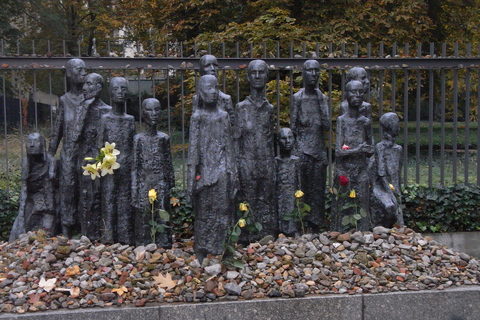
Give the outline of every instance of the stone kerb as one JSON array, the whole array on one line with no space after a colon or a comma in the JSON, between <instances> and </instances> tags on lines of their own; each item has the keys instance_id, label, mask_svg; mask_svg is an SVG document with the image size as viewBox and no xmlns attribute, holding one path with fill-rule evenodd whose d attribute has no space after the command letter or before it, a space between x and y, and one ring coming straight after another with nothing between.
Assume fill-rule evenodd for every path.
<instances>
[{"instance_id":1,"label":"stone kerb","mask_svg":"<svg viewBox=\"0 0 480 320\"><path fill-rule=\"evenodd\" d=\"M459 287L440 291L401 292L347 296L343 295L319 296L295 299L263 299L251 301L165 305L142 308L133 308L127 307L89 310L81 309L69 311L44 312L35 314L15 315L1 315L0 319L25 320L39 320L43 319L56 320L156 320L172 319L179 320L195 320L199 319L220 320L247 320L260 319L264 320L319 319L364 320L374 319L403 320L407 319L436 320L477 320L480 313L480 287Z\"/></svg>"}]
</instances>

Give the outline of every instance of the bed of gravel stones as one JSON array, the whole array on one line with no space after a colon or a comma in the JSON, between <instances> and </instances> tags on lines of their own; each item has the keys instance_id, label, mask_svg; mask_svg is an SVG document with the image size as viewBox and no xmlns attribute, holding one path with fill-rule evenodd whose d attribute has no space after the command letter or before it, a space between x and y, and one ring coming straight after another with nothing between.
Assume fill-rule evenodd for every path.
<instances>
[{"instance_id":1,"label":"bed of gravel stones","mask_svg":"<svg viewBox=\"0 0 480 320\"><path fill-rule=\"evenodd\" d=\"M237 248L235 259L244 261L244 269L229 267L217 257L208 257L200 264L193 253L192 240L185 240L175 243L172 249L157 248L154 244L138 247L118 244L108 245L93 243L87 238L71 240L62 237L47 238L41 232L24 234L16 243L0 243L0 312L22 313L66 308L70 309L127 305L140 307L150 303L230 301L274 297L293 298L316 294L355 294L415 290L440 290L450 286L478 285L480 278L479 261L463 253L459 253L407 228L391 229L377 227L371 232L364 232L308 234L296 239L280 236L277 240L267 237L244 248ZM168 273L173 281L157 281Z\"/></svg>"}]
</instances>

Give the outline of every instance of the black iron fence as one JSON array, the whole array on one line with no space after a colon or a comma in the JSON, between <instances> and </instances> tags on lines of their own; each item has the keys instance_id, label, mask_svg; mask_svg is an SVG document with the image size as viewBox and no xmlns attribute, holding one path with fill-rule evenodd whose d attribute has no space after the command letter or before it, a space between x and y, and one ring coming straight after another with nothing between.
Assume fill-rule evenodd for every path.
<instances>
[{"instance_id":1,"label":"black iron fence","mask_svg":"<svg viewBox=\"0 0 480 320\"><path fill-rule=\"evenodd\" d=\"M102 74L107 80L113 76L124 76L128 79L131 92L126 112L135 115L142 130L139 108L141 101L150 96L160 100L164 111L161 129L172 136L172 151L176 160L177 181L185 185L185 168L189 118L191 114L191 100L195 90L199 57L206 52L217 56L220 68L219 77L221 90L231 95L234 103L243 100L249 93L245 66L254 58L264 59L270 67L270 80L267 86L267 97L276 108L277 127L288 126L290 106L295 92L302 86L301 70L304 60L314 58L320 62L322 70L319 87L327 96L332 116L332 128L328 134L329 158L332 164L334 156L335 122L345 82L345 73L350 67L359 66L366 68L370 76L371 89L366 99L373 105L374 141L381 141L382 131L378 124L379 117L387 111L397 112L402 120L403 131L396 141L404 147L404 167L402 180L404 184L419 183L431 186L461 183L480 184L480 165L477 152L480 136L477 120L480 112L480 47L473 51L470 45L406 45L385 48L381 44L373 50L371 44L362 49L356 44L293 44L267 43L247 45L218 43L185 45L179 42L161 45L120 42L100 44L95 57L83 57L89 71ZM27 51L22 43L8 47L2 42L0 48L0 119L3 143L0 147L0 186L7 189L17 187L26 134L37 130L49 137L59 96L67 90L63 71L66 61L74 56L64 47L47 42L33 42ZM134 58L124 57L131 46ZM75 56L81 56L83 52L80 44ZM333 170L330 164L329 179L330 184ZM104 100L109 103L105 89Z\"/></svg>"}]
</instances>

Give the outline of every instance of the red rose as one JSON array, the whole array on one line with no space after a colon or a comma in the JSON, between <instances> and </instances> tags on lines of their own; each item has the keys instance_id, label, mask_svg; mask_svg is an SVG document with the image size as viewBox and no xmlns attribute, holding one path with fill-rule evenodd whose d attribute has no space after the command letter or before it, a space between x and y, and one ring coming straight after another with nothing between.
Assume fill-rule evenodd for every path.
<instances>
[{"instance_id":1,"label":"red rose","mask_svg":"<svg viewBox=\"0 0 480 320\"><path fill-rule=\"evenodd\" d=\"M339 176L339 181L341 186L347 186L349 182L349 179L345 176L341 175L343 176Z\"/></svg>"}]
</instances>

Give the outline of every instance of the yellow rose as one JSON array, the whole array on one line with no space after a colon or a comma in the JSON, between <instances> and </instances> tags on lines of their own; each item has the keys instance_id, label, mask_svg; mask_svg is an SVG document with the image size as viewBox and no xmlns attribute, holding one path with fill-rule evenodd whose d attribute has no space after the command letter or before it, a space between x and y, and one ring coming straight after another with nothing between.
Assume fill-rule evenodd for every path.
<instances>
[{"instance_id":1,"label":"yellow rose","mask_svg":"<svg viewBox=\"0 0 480 320\"><path fill-rule=\"evenodd\" d=\"M298 198L300 198L304 196L304 194L301 190L297 190L295 193L295 197Z\"/></svg>"},{"instance_id":2,"label":"yellow rose","mask_svg":"<svg viewBox=\"0 0 480 320\"><path fill-rule=\"evenodd\" d=\"M389 184L390 189L393 191L395 191L395 189L393 185L391 184Z\"/></svg>"},{"instance_id":3,"label":"yellow rose","mask_svg":"<svg viewBox=\"0 0 480 320\"><path fill-rule=\"evenodd\" d=\"M356 193L354 189L353 188L350 192L349 197L352 198L356 198Z\"/></svg>"},{"instance_id":4,"label":"yellow rose","mask_svg":"<svg viewBox=\"0 0 480 320\"><path fill-rule=\"evenodd\" d=\"M246 204L244 203L240 203L239 206L239 210L242 211L247 211L248 209Z\"/></svg>"},{"instance_id":5,"label":"yellow rose","mask_svg":"<svg viewBox=\"0 0 480 320\"><path fill-rule=\"evenodd\" d=\"M238 224L241 228L245 227L246 223L245 219L239 219Z\"/></svg>"},{"instance_id":6,"label":"yellow rose","mask_svg":"<svg viewBox=\"0 0 480 320\"><path fill-rule=\"evenodd\" d=\"M155 190L155 189L151 189L148 193L149 200L150 204L153 204L154 200L155 202L157 198L157 194Z\"/></svg>"}]
</instances>

